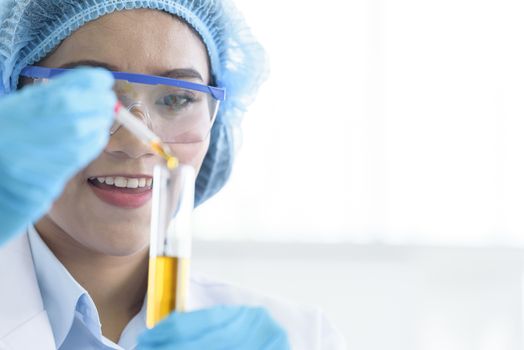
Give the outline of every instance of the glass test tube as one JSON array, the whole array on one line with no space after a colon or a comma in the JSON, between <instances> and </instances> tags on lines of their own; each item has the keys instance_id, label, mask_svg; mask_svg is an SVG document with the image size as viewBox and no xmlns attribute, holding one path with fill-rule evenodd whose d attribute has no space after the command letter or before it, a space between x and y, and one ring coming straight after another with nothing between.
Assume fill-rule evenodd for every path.
<instances>
[{"instance_id":1,"label":"glass test tube","mask_svg":"<svg viewBox=\"0 0 524 350\"><path fill-rule=\"evenodd\" d=\"M176 169L168 170L165 165L157 165L154 170L152 206L150 251L149 268L146 323L148 328L151 328L173 311L181 312L185 311L188 296L189 278L189 266L191 251L191 219L194 203L195 171L190 165L179 165Z\"/></svg>"}]
</instances>

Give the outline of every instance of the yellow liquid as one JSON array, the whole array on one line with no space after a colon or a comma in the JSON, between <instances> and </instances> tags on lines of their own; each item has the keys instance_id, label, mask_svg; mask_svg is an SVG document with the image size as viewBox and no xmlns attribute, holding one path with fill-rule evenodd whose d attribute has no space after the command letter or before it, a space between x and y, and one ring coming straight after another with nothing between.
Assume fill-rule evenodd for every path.
<instances>
[{"instance_id":1,"label":"yellow liquid","mask_svg":"<svg viewBox=\"0 0 524 350\"><path fill-rule=\"evenodd\" d=\"M148 328L152 328L160 321L170 314L173 311L181 312L185 311L187 299L189 264L189 258L182 258L159 256L160 257L150 258L149 267L147 305L147 312L146 323Z\"/></svg>"},{"instance_id":2,"label":"yellow liquid","mask_svg":"<svg viewBox=\"0 0 524 350\"><path fill-rule=\"evenodd\" d=\"M164 146L160 143L155 141L151 143L151 146L154 151L166 160L166 164L168 168L172 170L178 166L178 159L169 153L169 152L165 146Z\"/></svg>"}]
</instances>

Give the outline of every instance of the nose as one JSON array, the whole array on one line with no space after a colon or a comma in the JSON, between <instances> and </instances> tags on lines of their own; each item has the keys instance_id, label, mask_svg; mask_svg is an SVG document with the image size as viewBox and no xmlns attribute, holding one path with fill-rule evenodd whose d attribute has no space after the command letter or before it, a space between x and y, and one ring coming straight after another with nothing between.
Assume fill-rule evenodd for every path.
<instances>
[{"instance_id":1,"label":"nose","mask_svg":"<svg viewBox=\"0 0 524 350\"><path fill-rule=\"evenodd\" d=\"M105 150L105 152L116 158L131 158L135 159L143 157L152 157L154 154L148 145L146 145L125 127L116 120L110 131L111 137L109 142ZM150 130L152 127L151 119L147 110L141 103L135 103L132 105L126 107L136 118L141 120Z\"/></svg>"},{"instance_id":2,"label":"nose","mask_svg":"<svg viewBox=\"0 0 524 350\"><path fill-rule=\"evenodd\" d=\"M140 102L135 102L125 107L136 117L140 120L152 131L153 126L151 117L148 110L146 106ZM114 135L121 128L122 124L115 120L110 130L110 136Z\"/></svg>"}]
</instances>

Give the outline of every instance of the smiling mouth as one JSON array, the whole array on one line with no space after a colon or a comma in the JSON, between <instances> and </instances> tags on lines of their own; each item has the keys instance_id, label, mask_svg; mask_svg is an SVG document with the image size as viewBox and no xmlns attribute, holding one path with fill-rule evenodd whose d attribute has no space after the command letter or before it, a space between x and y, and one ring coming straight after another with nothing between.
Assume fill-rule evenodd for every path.
<instances>
[{"instance_id":1,"label":"smiling mouth","mask_svg":"<svg viewBox=\"0 0 524 350\"><path fill-rule=\"evenodd\" d=\"M107 176L105 177L92 177L88 179L88 182L95 187L110 190L121 191L127 193L140 193L152 189L153 179L145 177L137 178L132 178L120 176L115 176L113 177Z\"/></svg>"},{"instance_id":2,"label":"smiling mouth","mask_svg":"<svg viewBox=\"0 0 524 350\"><path fill-rule=\"evenodd\" d=\"M113 206L126 209L135 209L140 207L147 203L152 198L152 189L153 179L149 177L131 177L116 176L112 177L92 177L87 180L89 186L97 197L102 201Z\"/></svg>"}]
</instances>

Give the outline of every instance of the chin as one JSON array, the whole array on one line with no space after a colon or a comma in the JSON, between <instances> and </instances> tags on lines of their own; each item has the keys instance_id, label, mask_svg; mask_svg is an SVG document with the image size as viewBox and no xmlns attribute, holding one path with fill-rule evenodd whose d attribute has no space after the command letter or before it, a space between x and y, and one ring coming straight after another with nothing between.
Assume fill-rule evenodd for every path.
<instances>
[{"instance_id":1,"label":"chin","mask_svg":"<svg viewBox=\"0 0 524 350\"><path fill-rule=\"evenodd\" d=\"M117 244L119 245L108 244L104 246L95 247L91 249L96 249L97 252L101 254L106 256L123 257L130 256L141 253L148 249L149 245L149 241L145 244ZM97 244L101 244L98 241Z\"/></svg>"},{"instance_id":2,"label":"chin","mask_svg":"<svg viewBox=\"0 0 524 350\"><path fill-rule=\"evenodd\" d=\"M104 255L117 256L127 256L142 252L149 247L149 225L134 224L130 222L125 224L115 225L109 225L105 224L100 226L100 228L90 228L88 232L84 231L83 233L79 232L79 237L72 237L87 248Z\"/></svg>"}]
</instances>

